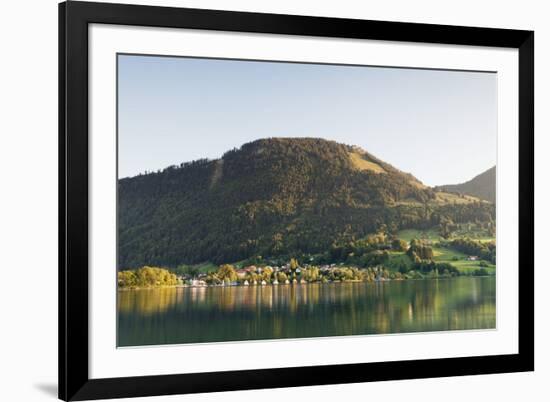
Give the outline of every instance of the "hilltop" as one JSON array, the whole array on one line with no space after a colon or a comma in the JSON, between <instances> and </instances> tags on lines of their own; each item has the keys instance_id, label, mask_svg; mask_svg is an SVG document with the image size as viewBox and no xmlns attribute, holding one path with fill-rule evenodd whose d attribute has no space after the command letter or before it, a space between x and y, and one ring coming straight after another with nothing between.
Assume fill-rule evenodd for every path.
<instances>
[{"instance_id":1,"label":"hilltop","mask_svg":"<svg viewBox=\"0 0 550 402\"><path fill-rule=\"evenodd\" d=\"M477 197L481 199L495 203L496 197L496 166L493 167L464 183L451 185L444 185L436 187L436 190L455 193L464 194Z\"/></svg>"}]
</instances>

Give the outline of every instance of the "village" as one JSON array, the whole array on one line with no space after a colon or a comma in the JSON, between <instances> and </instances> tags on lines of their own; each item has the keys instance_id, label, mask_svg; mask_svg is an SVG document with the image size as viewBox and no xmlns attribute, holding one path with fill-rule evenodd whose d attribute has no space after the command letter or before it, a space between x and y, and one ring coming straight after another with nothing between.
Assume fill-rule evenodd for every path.
<instances>
[{"instance_id":1,"label":"village","mask_svg":"<svg viewBox=\"0 0 550 402\"><path fill-rule=\"evenodd\" d=\"M228 286L254 286L302 284L307 284L313 282L332 282L333 280L327 278L337 276L344 269L349 269L336 264L324 265L319 267L315 267L307 265L303 267L295 266L291 262L281 266L269 266L259 267L252 265L241 268L235 268L227 265L221 266L220 270L227 270L223 278L221 278L215 274L208 274L202 273L193 278L188 276L177 276L184 287ZM379 280L385 280L381 267L380 271ZM232 275L231 269L233 269L234 275Z\"/></svg>"},{"instance_id":2,"label":"village","mask_svg":"<svg viewBox=\"0 0 550 402\"><path fill-rule=\"evenodd\" d=\"M392 246L379 249L367 253L369 260L349 259L355 254L350 252L346 262L336 260L329 263L315 265L303 262L300 264L295 258L291 258L287 263L280 265L262 265L254 264L243 266L227 264L220 265L217 271L203 272L188 272L178 275L178 281L182 287L232 286L302 285L311 283L354 282L378 282L392 280L419 279L437 277L448 277L469 274L479 275L486 274L485 270L473 270L461 272L453 264L461 260L467 263L479 264L479 268L487 267L486 261L481 261L478 255L464 255L460 256L455 252L448 261L435 261L433 246L440 247L429 241L412 240L409 244L402 241L394 241Z\"/></svg>"},{"instance_id":3,"label":"village","mask_svg":"<svg viewBox=\"0 0 550 402\"><path fill-rule=\"evenodd\" d=\"M177 277L181 287L237 286L304 285L312 283L357 282L380 282L393 280L422 279L418 272L407 274L392 271L382 266L371 267L367 268L347 267L343 263L318 266L292 267L290 263L282 266L270 266L258 267L253 265L241 268L235 268L229 265L222 265L216 273L200 273L194 277L187 275L181 275ZM478 256L467 256L465 261L479 261ZM450 272L440 276L454 276Z\"/></svg>"}]
</instances>

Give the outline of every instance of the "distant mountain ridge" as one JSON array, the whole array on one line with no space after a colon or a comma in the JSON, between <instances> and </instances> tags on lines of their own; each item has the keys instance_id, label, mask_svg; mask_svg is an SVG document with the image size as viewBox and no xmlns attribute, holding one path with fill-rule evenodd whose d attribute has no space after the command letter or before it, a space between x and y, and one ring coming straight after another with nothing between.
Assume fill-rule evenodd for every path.
<instances>
[{"instance_id":1,"label":"distant mountain ridge","mask_svg":"<svg viewBox=\"0 0 550 402\"><path fill-rule=\"evenodd\" d=\"M464 183L459 184L438 186L434 188L441 191L465 194L477 197L481 199L495 203L496 199L496 166L493 167Z\"/></svg>"},{"instance_id":2,"label":"distant mountain ridge","mask_svg":"<svg viewBox=\"0 0 550 402\"><path fill-rule=\"evenodd\" d=\"M401 171L357 147L317 138L268 138L251 142L227 152L218 160L199 160L170 167L158 172L118 180L119 268L133 268L148 264L169 266L207 261L218 263L238 261L253 256L280 256L325 252L335 243L360 238L383 227L391 231L411 227L433 227L445 216L456 222L493 219L494 207L475 198L436 192L411 175Z\"/></svg>"}]
</instances>

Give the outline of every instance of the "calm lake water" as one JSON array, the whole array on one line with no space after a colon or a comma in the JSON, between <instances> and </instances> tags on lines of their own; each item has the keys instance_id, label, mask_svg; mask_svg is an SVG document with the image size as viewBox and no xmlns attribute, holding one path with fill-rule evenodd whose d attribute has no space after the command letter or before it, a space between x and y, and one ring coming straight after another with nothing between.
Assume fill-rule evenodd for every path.
<instances>
[{"instance_id":1,"label":"calm lake water","mask_svg":"<svg viewBox=\"0 0 550 402\"><path fill-rule=\"evenodd\" d=\"M495 277L463 277L451 279L394 281L375 283L341 283L239 287L173 288L118 291L118 346L127 346L287 338L373 334L495 328L496 322L495 295Z\"/></svg>"}]
</instances>

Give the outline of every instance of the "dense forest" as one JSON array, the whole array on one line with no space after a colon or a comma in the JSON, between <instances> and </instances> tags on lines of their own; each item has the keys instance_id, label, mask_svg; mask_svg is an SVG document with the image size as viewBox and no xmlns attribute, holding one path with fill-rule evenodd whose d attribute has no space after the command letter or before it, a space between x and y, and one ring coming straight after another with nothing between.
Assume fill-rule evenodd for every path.
<instances>
[{"instance_id":1,"label":"dense forest","mask_svg":"<svg viewBox=\"0 0 550 402\"><path fill-rule=\"evenodd\" d=\"M461 184L447 185L436 187L437 190L470 195L494 203L496 199L496 167L492 167L486 171L476 176L472 179L466 182Z\"/></svg>"},{"instance_id":2,"label":"dense forest","mask_svg":"<svg viewBox=\"0 0 550 402\"><path fill-rule=\"evenodd\" d=\"M169 167L161 171L119 180L118 192L119 208L119 269L138 268L144 265L172 266L208 261L218 264L242 260L254 256L291 256L303 253L323 253L337 245L363 238L382 229L389 233L408 228L424 229L439 225L443 227L464 222L494 222L495 214L494 204L461 194L450 194L427 187L411 175L400 171L359 148L321 139L303 138L273 138L258 140L229 151L217 160L200 160Z\"/></svg>"}]
</instances>

